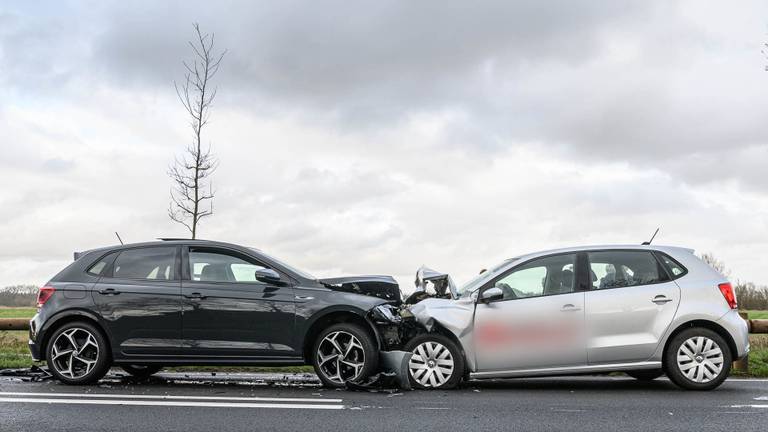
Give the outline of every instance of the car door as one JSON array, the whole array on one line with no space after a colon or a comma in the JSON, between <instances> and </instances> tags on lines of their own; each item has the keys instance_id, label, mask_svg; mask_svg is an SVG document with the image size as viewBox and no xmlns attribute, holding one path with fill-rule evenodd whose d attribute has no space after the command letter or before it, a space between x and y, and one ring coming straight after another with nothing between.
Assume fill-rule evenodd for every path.
<instances>
[{"instance_id":1,"label":"car door","mask_svg":"<svg viewBox=\"0 0 768 432\"><path fill-rule=\"evenodd\" d=\"M479 371L523 370L554 367L581 366L587 364L584 337L584 293L577 285L577 253L567 253L537 258L515 267L486 284L481 291L493 287L500 288L503 294L501 299L487 303L479 301L476 307L473 342Z\"/></svg>"},{"instance_id":2,"label":"car door","mask_svg":"<svg viewBox=\"0 0 768 432\"><path fill-rule=\"evenodd\" d=\"M125 355L181 355L181 285L179 269L179 248L175 246L128 248L112 253L97 263L106 262L107 267L92 292L97 308L107 324L111 339L113 352Z\"/></svg>"},{"instance_id":3,"label":"car door","mask_svg":"<svg viewBox=\"0 0 768 432\"><path fill-rule=\"evenodd\" d=\"M299 355L294 348L294 292L288 276L282 275L283 282L266 283L256 279L255 272L269 267L251 256L238 251L221 248L190 246L184 252L186 267L182 284L183 306L183 316L182 331L187 354L210 357L294 357Z\"/></svg>"},{"instance_id":4,"label":"car door","mask_svg":"<svg viewBox=\"0 0 768 432\"><path fill-rule=\"evenodd\" d=\"M591 251L586 254L592 283L586 294L586 316L588 332L588 360L590 364L635 362L648 360L655 351L675 315L680 299L680 289L669 277L652 252L647 250L607 250L603 251Z\"/></svg>"}]
</instances>

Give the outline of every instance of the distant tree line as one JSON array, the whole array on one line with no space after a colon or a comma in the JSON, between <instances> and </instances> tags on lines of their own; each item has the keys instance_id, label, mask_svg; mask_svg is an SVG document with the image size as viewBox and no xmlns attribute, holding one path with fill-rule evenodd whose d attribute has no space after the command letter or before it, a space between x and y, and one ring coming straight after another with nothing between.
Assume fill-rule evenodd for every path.
<instances>
[{"instance_id":1,"label":"distant tree line","mask_svg":"<svg viewBox=\"0 0 768 432\"><path fill-rule=\"evenodd\" d=\"M37 297L38 287L34 285L13 285L15 286L10 286L0 289L0 306L29 307L35 306Z\"/></svg>"},{"instance_id":2,"label":"distant tree line","mask_svg":"<svg viewBox=\"0 0 768 432\"><path fill-rule=\"evenodd\" d=\"M768 310L768 287L764 286L758 286L751 282L744 282L738 281L734 284L734 288L740 309L748 310ZM15 285L0 289L0 306L31 307L35 305L38 288L34 285ZM729 277L731 273L727 268L723 262L717 259L710 253L705 253L700 257L706 262L725 276Z\"/></svg>"},{"instance_id":3,"label":"distant tree line","mask_svg":"<svg viewBox=\"0 0 768 432\"><path fill-rule=\"evenodd\" d=\"M757 286L751 282L747 282L737 281L734 285L734 289L739 308L745 310L768 310L768 287L762 286ZM705 253L700 257L716 270L726 277L730 277L731 273L724 263L716 258L710 253Z\"/></svg>"}]
</instances>

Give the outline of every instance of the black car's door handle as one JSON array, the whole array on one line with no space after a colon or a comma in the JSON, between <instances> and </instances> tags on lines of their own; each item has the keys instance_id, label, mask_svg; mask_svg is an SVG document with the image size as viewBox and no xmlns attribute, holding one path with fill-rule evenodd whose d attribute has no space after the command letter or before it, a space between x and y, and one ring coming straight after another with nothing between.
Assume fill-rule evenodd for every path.
<instances>
[{"instance_id":1,"label":"black car's door handle","mask_svg":"<svg viewBox=\"0 0 768 432\"><path fill-rule=\"evenodd\" d=\"M195 292L188 295L185 294L184 297L194 300L201 300L206 298L206 296L199 294L201 293Z\"/></svg>"},{"instance_id":2,"label":"black car's door handle","mask_svg":"<svg viewBox=\"0 0 768 432\"><path fill-rule=\"evenodd\" d=\"M107 289L102 289L98 290L99 293L103 295L117 295L121 292L113 288L105 288Z\"/></svg>"}]
</instances>

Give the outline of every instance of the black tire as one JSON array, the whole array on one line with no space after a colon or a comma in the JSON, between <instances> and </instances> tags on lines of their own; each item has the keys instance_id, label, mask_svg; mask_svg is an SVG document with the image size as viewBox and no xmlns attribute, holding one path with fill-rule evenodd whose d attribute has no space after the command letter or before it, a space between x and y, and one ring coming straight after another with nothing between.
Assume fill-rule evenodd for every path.
<instances>
[{"instance_id":1,"label":"black tire","mask_svg":"<svg viewBox=\"0 0 768 432\"><path fill-rule=\"evenodd\" d=\"M648 370L644 370L628 371L624 372L631 377L636 379L640 381L651 381L664 375L664 371L661 369L650 369Z\"/></svg>"},{"instance_id":2,"label":"black tire","mask_svg":"<svg viewBox=\"0 0 768 432\"><path fill-rule=\"evenodd\" d=\"M147 379L154 374L161 370L164 367L161 365L121 365L120 368L122 369L133 377L139 380L143 380Z\"/></svg>"},{"instance_id":3,"label":"black tire","mask_svg":"<svg viewBox=\"0 0 768 432\"><path fill-rule=\"evenodd\" d=\"M372 335L361 326L353 323L340 323L332 325L320 332L313 346L311 357L313 368L325 387L335 388L344 387L347 381L361 381L373 374L378 368L378 351L377 346ZM333 355L333 344L325 339L337 333L338 340L336 341L341 349L346 351L351 342L350 335L354 337L359 343L359 348L354 346L345 360L351 363L363 363L359 368L349 366L349 363L337 362L334 357L321 365L320 351L321 347L326 355ZM340 370L338 374L333 373Z\"/></svg>"},{"instance_id":4,"label":"black tire","mask_svg":"<svg viewBox=\"0 0 768 432\"><path fill-rule=\"evenodd\" d=\"M46 360L51 374L62 383L73 385L94 384L107 373L111 364L111 358L109 345L101 330L91 323L83 321L76 321L67 323L56 329L48 341L46 348ZM62 335L67 332L79 345L79 349L72 349L77 355L61 354L70 348L70 339ZM82 374L73 374L69 377L60 371L66 369L66 364L73 364L72 370L82 372ZM77 360L78 357L94 362L90 366L82 360Z\"/></svg>"},{"instance_id":5,"label":"black tire","mask_svg":"<svg viewBox=\"0 0 768 432\"><path fill-rule=\"evenodd\" d=\"M417 336L410 340L404 347L404 351L414 354L409 363L409 378L413 388L422 389L448 389L455 388L461 381L465 372L465 362L463 354L459 348L450 338L438 333L425 333ZM414 374L419 370L412 367L415 366L422 370L421 365L430 361L428 360L422 361L418 360L421 356L414 351L420 346L426 343L434 343L439 344L447 348L453 362L453 368L448 377L443 383L428 382L426 385L419 381L420 378L424 378L423 375L417 378ZM434 372L427 370L424 375L431 374L435 376ZM432 366L432 370L440 366L436 363ZM430 359L434 362L435 359Z\"/></svg>"},{"instance_id":6,"label":"black tire","mask_svg":"<svg viewBox=\"0 0 768 432\"><path fill-rule=\"evenodd\" d=\"M711 390L719 386L728 376L731 368L732 360L732 355L729 346L722 336L711 330L705 328L695 327L682 331L671 339L664 355L664 365L667 375L673 383L684 389L691 390ZM704 337L714 342L719 347L722 354L722 367L715 377L708 381L704 382L698 382L687 377L681 369L677 359L678 352L686 341L695 337ZM704 368L705 364L701 364L699 367ZM698 360L691 360L700 363ZM712 371L708 367L707 371ZM699 357L703 358L703 356L694 356Z\"/></svg>"}]
</instances>

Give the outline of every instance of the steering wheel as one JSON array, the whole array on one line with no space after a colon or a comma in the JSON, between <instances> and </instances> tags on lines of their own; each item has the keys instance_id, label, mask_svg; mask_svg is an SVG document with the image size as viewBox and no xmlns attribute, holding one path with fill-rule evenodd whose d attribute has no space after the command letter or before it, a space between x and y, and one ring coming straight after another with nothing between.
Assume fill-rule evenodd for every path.
<instances>
[{"instance_id":1,"label":"steering wheel","mask_svg":"<svg viewBox=\"0 0 768 432\"><path fill-rule=\"evenodd\" d=\"M501 289L503 294L503 298L506 299L514 299L518 298L517 293L516 295L515 290L506 283L502 282L498 282L494 285Z\"/></svg>"}]
</instances>

